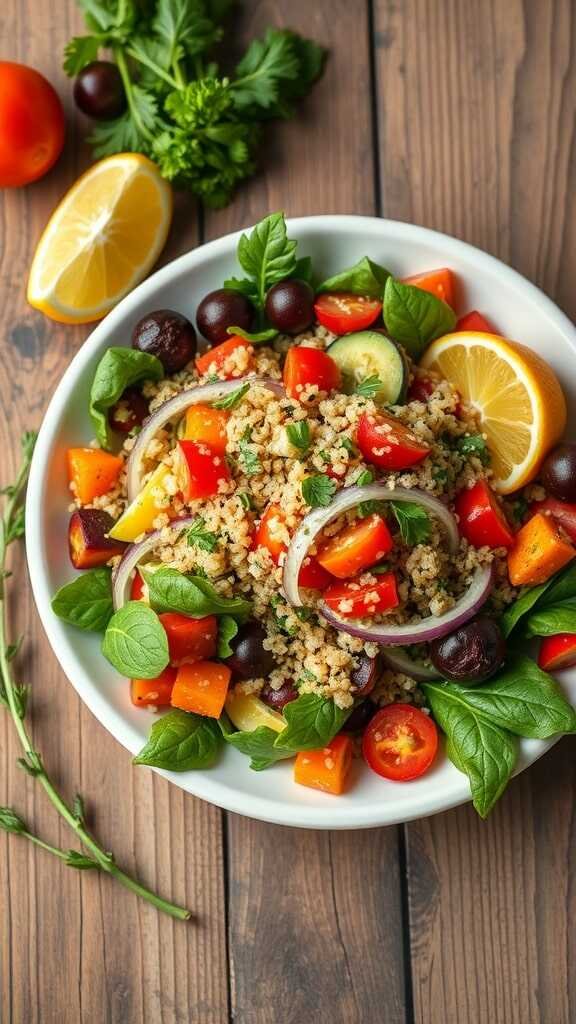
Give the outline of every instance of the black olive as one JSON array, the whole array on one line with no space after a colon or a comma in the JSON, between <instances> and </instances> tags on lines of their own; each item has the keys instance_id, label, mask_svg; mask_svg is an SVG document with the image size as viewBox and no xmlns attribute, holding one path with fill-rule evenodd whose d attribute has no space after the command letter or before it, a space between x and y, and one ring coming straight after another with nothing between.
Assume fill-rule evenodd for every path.
<instances>
[{"instance_id":1,"label":"black olive","mask_svg":"<svg viewBox=\"0 0 576 1024\"><path fill-rule=\"evenodd\" d=\"M576 501L576 443L561 443L544 460L541 471L541 478L543 485L550 494L559 499L571 502Z\"/></svg>"},{"instance_id":2,"label":"black olive","mask_svg":"<svg viewBox=\"0 0 576 1024\"><path fill-rule=\"evenodd\" d=\"M369 657L366 653L362 653L359 657L357 666L351 674L351 681L355 689L354 696L359 697L365 697L373 690L377 680L380 666L378 657Z\"/></svg>"},{"instance_id":3,"label":"black olive","mask_svg":"<svg viewBox=\"0 0 576 1024\"><path fill-rule=\"evenodd\" d=\"M260 699L269 706L281 713L286 704L298 698L299 694L293 682L290 681L283 684L279 689L275 690L266 682L260 693Z\"/></svg>"},{"instance_id":4,"label":"black olive","mask_svg":"<svg viewBox=\"0 0 576 1024\"><path fill-rule=\"evenodd\" d=\"M266 317L273 327L284 333L295 335L304 331L310 327L314 321L314 291L307 282L295 279L289 279L278 283L269 290L266 297L265 306Z\"/></svg>"},{"instance_id":5,"label":"black olive","mask_svg":"<svg viewBox=\"0 0 576 1024\"><path fill-rule=\"evenodd\" d=\"M266 630L257 622L249 622L240 629L237 635L230 643L234 653L224 660L235 676L245 679L264 678L274 669L276 664L273 654L264 648L263 643L267 636Z\"/></svg>"},{"instance_id":6,"label":"black olive","mask_svg":"<svg viewBox=\"0 0 576 1024\"><path fill-rule=\"evenodd\" d=\"M155 356L160 360L167 373L174 373L180 371L189 363L196 353L196 334L193 326L187 318L175 311L164 309L150 312L138 322L133 330L132 347Z\"/></svg>"},{"instance_id":7,"label":"black olive","mask_svg":"<svg viewBox=\"0 0 576 1024\"><path fill-rule=\"evenodd\" d=\"M127 434L136 427L141 425L149 412L148 402L136 388L127 388L119 400L109 409L108 418L111 427L114 431Z\"/></svg>"},{"instance_id":8,"label":"black olive","mask_svg":"<svg viewBox=\"0 0 576 1024\"><path fill-rule=\"evenodd\" d=\"M505 641L497 622L485 615L460 627L451 634L430 643L430 660L439 673L446 679L473 685L483 682L499 670L504 661L506 653Z\"/></svg>"},{"instance_id":9,"label":"black olive","mask_svg":"<svg viewBox=\"0 0 576 1024\"><path fill-rule=\"evenodd\" d=\"M90 118L98 120L111 120L119 117L126 109L126 96L121 76L116 64L108 61L94 61L85 66L78 75L74 84L74 100L79 109Z\"/></svg>"},{"instance_id":10,"label":"black olive","mask_svg":"<svg viewBox=\"0 0 576 1024\"><path fill-rule=\"evenodd\" d=\"M254 320L255 310L248 298L241 293L232 289L221 288L210 293L201 301L197 311L197 326L200 333L213 344L220 344L229 338L228 327L237 326L249 332Z\"/></svg>"},{"instance_id":11,"label":"black olive","mask_svg":"<svg viewBox=\"0 0 576 1024\"><path fill-rule=\"evenodd\" d=\"M368 698L357 705L350 714L343 727L343 731L353 733L362 731L370 721L379 707Z\"/></svg>"}]
</instances>

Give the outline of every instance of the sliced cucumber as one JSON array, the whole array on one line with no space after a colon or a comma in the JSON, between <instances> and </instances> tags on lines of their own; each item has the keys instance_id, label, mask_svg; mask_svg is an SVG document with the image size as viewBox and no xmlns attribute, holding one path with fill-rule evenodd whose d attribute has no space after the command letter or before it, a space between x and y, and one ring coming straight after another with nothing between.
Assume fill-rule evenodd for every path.
<instances>
[{"instance_id":1,"label":"sliced cucumber","mask_svg":"<svg viewBox=\"0 0 576 1024\"><path fill-rule=\"evenodd\" d=\"M379 404L399 404L404 400L408 381L408 368L406 356L400 347L383 333L373 330L365 330L340 337L328 347L327 352L338 365L342 373L344 393L354 394L359 385L370 378L378 378L382 383L376 392L370 395Z\"/></svg>"}]
</instances>

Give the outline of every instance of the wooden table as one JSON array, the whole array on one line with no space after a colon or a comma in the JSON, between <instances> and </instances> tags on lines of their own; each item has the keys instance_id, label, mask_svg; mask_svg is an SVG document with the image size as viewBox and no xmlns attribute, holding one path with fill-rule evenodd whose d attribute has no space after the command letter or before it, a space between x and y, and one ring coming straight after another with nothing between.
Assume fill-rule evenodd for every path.
<instances>
[{"instance_id":1,"label":"wooden table","mask_svg":"<svg viewBox=\"0 0 576 1024\"><path fill-rule=\"evenodd\" d=\"M432 1024L568 1024L576 1019L574 817L576 740L563 740L545 759L514 781L488 822L482 823L468 806L404 827L343 834L292 830L243 819L191 798L149 772L132 770L128 755L90 715L64 677L42 634L22 566L14 613L29 638L20 672L32 680L34 734L49 766L70 796L79 787L91 797L96 833L145 879L195 909L195 921L189 927L160 916L103 877L73 872L15 837L0 836L0 1019L8 1024L221 1024L233 1020L241 1024L393 1024L412 1020ZM441 229L494 253L544 288L573 317L576 313L576 12L572 0L434 0L245 0L241 36L247 38L270 23L291 26L325 43L332 52L325 77L296 120L268 131L261 172L225 211L200 214L185 201L175 222L165 260L203 241L248 224L280 207L290 215L336 212L384 215ZM88 160L81 125L71 110L70 87L59 68L62 45L82 24L70 0L6 0L0 18L1 55L37 66L58 86L68 108L68 146L56 170L38 185L3 194L0 245L2 312L0 359L0 463L3 482L15 469L20 430L38 426L51 392L89 330L55 325L27 307L23 287L35 242L51 208ZM0 718L0 803L14 803L46 838L63 845L69 840L43 796L15 764L18 749L6 715Z\"/></svg>"}]
</instances>

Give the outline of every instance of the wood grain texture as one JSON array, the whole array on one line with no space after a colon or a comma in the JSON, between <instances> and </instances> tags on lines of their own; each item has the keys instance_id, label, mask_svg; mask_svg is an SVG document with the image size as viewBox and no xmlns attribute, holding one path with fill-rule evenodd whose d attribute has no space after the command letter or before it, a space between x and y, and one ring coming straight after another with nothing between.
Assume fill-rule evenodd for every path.
<instances>
[{"instance_id":1,"label":"wood grain texture","mask_svg":"<svg viewBox=\"0 0 576 1024\"><path fill-rule=\"evenodd\" d=\"M574 240L576 12L571 1L464 4L454 0L410 0L402 4L380 0L375 5L375 40L382 206L384 215L413 221L451 233L492 252L539 284L574 318L576 311L573 283L576 267ZM513 784L487 823L481 823L469 806L407 827L406 835L415 1020L424 1023L457 1019L459 1024L566 1024L574 1019L573 916L573 861L574 741L563 740L553 752Z\"/></svg>"}]
</instances>

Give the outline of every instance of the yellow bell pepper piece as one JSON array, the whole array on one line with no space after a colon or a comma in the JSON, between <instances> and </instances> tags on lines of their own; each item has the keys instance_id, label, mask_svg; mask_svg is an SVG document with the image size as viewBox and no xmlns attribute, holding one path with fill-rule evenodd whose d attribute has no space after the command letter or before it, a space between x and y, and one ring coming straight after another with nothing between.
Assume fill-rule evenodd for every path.
<instances>
[{"instance_id":1,"label":"yellow bell pepper piece","mask_svg":"<svg viewBox=\"0 0 576 1024\"><path fill-rule=\"evenodd\" d=\"M156 504L156 498L153 492L161 486L166 476L170 473L170 468L161 463L156 469L138 496L128 507L109 532L109 536L114 539L126 542L132 542L139 536L152 530L154 519L162 512L168 510Z\"/></svg>"},{"instance_id":2,"label":"yellow bell pepper piece","mask_svg":"<svg viewBox=\"0 0 576 1024\"><path fill-rule=\"evenodd\" d=\"M228 693L225 703L225 709L233 725L241 731L251 732L260 726L266 726L278 732L282 731L287 724L280 713L269 707L254 694L246 694L233 690Z\"/></svg>"}]
</instances>

